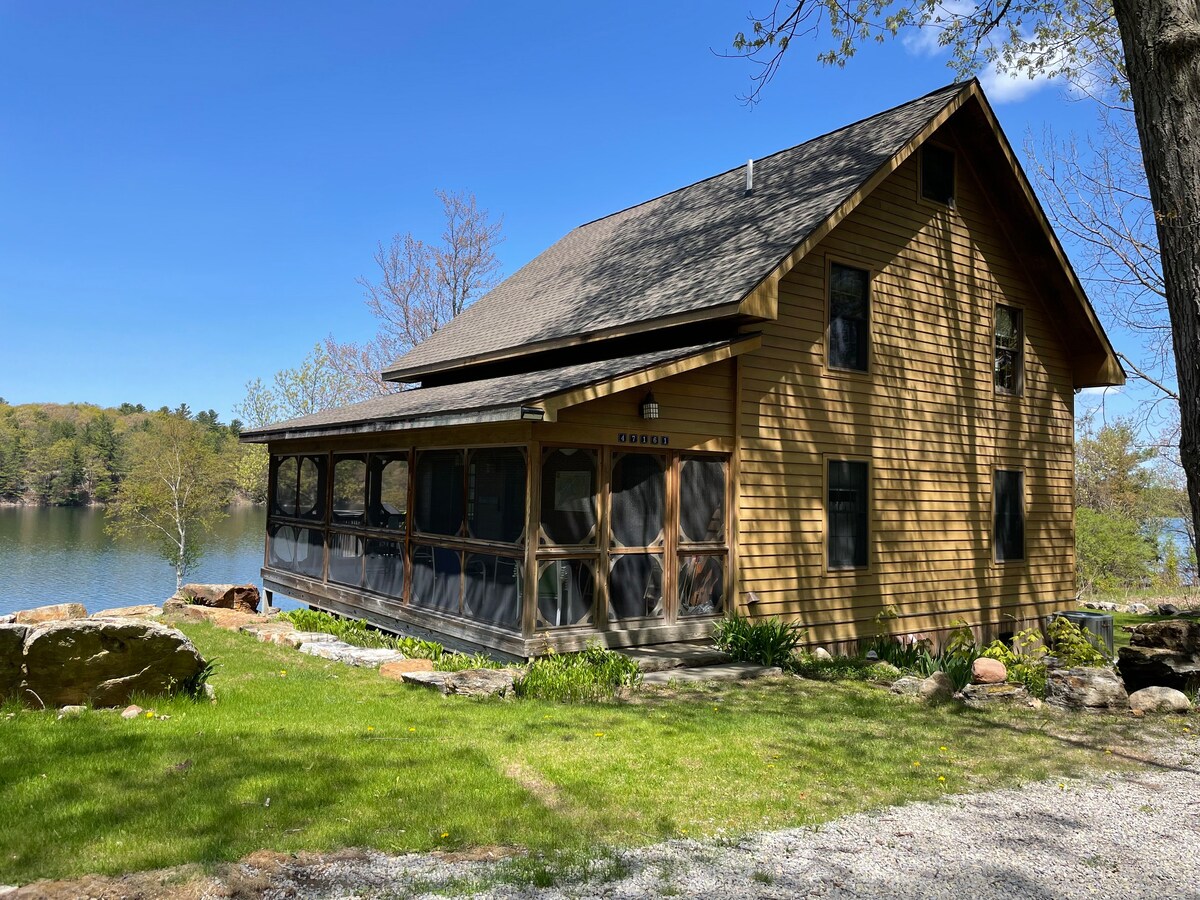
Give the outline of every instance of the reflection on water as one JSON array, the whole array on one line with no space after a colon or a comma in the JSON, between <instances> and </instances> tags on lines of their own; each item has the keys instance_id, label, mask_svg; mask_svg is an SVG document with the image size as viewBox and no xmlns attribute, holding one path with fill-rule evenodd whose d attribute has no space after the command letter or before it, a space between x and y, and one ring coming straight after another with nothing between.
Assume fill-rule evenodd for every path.
<instances>
[{"instance_id":1,"label":"reflection on water","mask_svg":"<svg viewBox=\"0 0 1200 900\"><path fill-rule=\"evenodd\" d=\"M33 606L64 602L81 602L91 611L125 605L161 602L175 591L174 571L169 564L153 553L129 541L116 542L104 532L104 513L102 508L70 508L0 507L0 614ZM228 517L218 525L197 568L188 575L188 581L216 583L260 583L266 508L243 505L230 508Z\"/></svg>"}]
</instances>

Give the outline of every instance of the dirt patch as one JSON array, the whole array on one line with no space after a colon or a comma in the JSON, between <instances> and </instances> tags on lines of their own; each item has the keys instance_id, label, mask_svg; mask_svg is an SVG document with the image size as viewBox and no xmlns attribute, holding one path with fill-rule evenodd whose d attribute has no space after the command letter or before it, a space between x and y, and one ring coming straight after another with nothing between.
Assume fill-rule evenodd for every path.
<instances>
[{"instance_id":1,"label":"dirt patch","mask_svg":"<svg viewBox=\"0 0 1200 900\"><path fill-rule=\"evenodd\" d=\"M216 879L204 873L199 866L190 865L166 869L137 873L117 877L91 875L76 879L57 881L39 881L21 887L5 900L78 900L83 897L93 900L200 900L210 897L225 897L230 896Z\"/></svg>"},{"instance_id":2,"label":"dirt patch","mask_svg":"<svg viewBox=\"0 0 1200 900\"><path fill-rule=\"evenodd\" d=\"M532 795L548 809L558 811L565 809L568 804L557 786L523 763L513 762L505 768L504 775L515 782Z\"/></svg>"}]
</instances>

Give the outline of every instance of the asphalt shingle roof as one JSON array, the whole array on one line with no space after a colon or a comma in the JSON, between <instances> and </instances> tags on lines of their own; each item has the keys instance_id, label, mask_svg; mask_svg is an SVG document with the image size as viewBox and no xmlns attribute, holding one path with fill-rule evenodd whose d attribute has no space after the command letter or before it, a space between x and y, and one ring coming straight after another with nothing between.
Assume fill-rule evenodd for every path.
<instances>
[{"instance_id":1,"label":"asphalt shingle roof","mask_svg":"<svg viewBox=\"0 0 1200 900\"><path fill-rule=\"evenodd\" d=\"M373 430L400 430L431 426L520 419L523 407L535 406L547 397L634 373L730 345L734 340L721 340L680 348L668 349L521 374L404 391L243 432L242 440L256 440L292 438L331 432Z\"/></svg>"},{"instance_id":2,"label":"asphalt shingle roof","mask_svg":"<svg viewBox=\"0 0 1200 900\"><path fill-rule=\"evenodd\" d=\"M754 192L744 195L745 169L740 167L574 229L393 365L389 378L453 368L468 358L509 352L543 343L679 314L697 312L739 302L799 244L966 87L956 83L902 105L754 162Z\"/></svg>"}]
</instances>

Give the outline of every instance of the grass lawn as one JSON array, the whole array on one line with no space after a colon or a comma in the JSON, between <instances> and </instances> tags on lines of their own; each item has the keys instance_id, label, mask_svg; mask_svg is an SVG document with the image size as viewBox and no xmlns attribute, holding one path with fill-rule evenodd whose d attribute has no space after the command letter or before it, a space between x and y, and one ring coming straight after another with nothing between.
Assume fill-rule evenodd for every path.
<instances>
[{"instance_id":1,"label":"grass lawn","mask_svg":"<svg viewBox=\"0 0 1200 900\"><path fill-rule=\"evenodd\" d=\"M122 720L114 713L91 713L74 720L5 708L0 723L0 883L236 860L260 848L288 851L368 847L394 852L494 845L587 853L601 847L816 823L854 810L1133 763L1140 738L1165 728L1180 734L1181 724L1023 710L975 711L953 704L933 709L905 702L877 688L782 679L724 688L639 695L635 703L567 706L535 701L473 701L439 695L200 624L185 628L205 657L218 659L216 705L164 699L142 702L168 718Z\"/></svg>"}]
</instances>

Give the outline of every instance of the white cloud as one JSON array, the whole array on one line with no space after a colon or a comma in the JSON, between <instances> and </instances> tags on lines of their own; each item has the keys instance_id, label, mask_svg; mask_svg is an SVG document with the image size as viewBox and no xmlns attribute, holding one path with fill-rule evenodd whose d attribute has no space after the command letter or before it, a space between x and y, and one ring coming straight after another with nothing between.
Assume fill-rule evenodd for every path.
<instances>
[{"instance_id":1,"label":"white cloud","mask_svg":"<svg viewBox=\"0 0 1200 900\"><path fill-rule=\"evenodd\" d=\"M1024 74L1014 75L998 72L994 66L979 75L981 84L989 100L996 104L1015 102L1022 100L1044 87L1053 83L1056 79L1040 75L1031 78Z\"/></svg>"}]
</instances>

